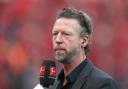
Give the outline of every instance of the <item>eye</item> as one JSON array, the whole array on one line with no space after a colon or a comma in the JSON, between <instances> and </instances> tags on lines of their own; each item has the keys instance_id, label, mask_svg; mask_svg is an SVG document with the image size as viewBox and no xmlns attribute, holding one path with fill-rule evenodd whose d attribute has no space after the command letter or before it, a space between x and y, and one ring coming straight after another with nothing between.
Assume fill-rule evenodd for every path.
<instances>
[{"instance_id":1,"label":"eye","mask_svg":"<svg viewBox=\"0 0 128 89\"><path fill-rule=\"evenodd\" d=\"M66 36L70 36L70 34L65 32L66 33L62 33Z\"/></svg>"},{"instance_id":2,"label":"eye","mask_svg":"<svg viewBox=\"0 0 128 89\"><path fill-rule=\"evenodd\" d=\"M66 33L64 34L67 36L70 34Z\"/></svg>"},{"instance_id":3,"label":"eye","mask_svg":"<svg viewBox=\"0 0 128 89\"><path fill-rule=\"evenodd\" d=\"M55 36L59 33L57 32L53 32L52 35Z\"/></svg>"}]
</instances>

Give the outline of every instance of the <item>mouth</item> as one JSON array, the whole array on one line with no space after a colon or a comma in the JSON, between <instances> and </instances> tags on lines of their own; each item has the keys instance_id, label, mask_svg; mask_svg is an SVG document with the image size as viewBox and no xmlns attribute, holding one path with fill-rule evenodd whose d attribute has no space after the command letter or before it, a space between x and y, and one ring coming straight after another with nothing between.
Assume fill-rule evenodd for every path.
<instances>
[{"instance_id":1,"label":"mouth","mask_svg":"<svg viewBox=\"0 0 128 89\"><path fill-rule=\"evenodd\" d=\"M61 54L65 53L65 49L61 48L57 48L54 50L56 54Z\"/></svg>"}]
</instances>

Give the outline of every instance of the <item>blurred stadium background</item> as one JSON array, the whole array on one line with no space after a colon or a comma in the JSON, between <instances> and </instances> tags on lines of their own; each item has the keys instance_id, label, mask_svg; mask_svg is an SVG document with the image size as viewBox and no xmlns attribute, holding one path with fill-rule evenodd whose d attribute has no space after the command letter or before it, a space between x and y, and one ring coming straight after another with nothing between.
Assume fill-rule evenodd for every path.
<instances>
[{"instance_id":1,"label":"blurred stadium background","mask_svg":"<svg viewBox=\"0 0 128 89\"><path fill-rule=\"evenodd\" d=\"M55 18L57 11L64 7L74 7L82 10L88 13L92 18L94 27L93 39L93 43L91 51L89 54L89 56L96 65L114 77L122 88L123 89L128 89L128 0L0 0L0 89L32 89L39 82L38 78L39 72L39 67L42 60L46 59L53 59L52 49L51 36L51 31Z\"/></svg>"}]
</instances>

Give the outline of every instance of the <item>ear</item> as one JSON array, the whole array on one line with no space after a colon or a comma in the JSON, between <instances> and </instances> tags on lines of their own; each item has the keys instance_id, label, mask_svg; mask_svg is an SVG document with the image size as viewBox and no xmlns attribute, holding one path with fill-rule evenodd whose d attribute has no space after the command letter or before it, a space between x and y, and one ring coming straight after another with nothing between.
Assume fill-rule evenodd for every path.
<instances>
[{"instance_id":1,"label":"ear","mask_svg":"<svg viewBox=\"0 0 128 89\"><path fill-rule=\"evenodd\" d=\"M87 35L85 35L80 38L82 38L81 41L81 47L84 47L82 48L86 47L89 42L89 36Z\"/></svg>"}]
</instances>

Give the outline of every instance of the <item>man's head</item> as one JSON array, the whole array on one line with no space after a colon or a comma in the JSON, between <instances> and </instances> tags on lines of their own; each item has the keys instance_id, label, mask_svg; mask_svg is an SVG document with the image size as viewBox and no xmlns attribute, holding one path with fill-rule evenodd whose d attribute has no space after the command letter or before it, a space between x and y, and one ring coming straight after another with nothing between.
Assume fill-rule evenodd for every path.
<instances>
[{"instance_id":1,"label":"man's head","mask_svg":"<svg viewBox=\"0 0 128 89\"><path fill-rule=\"evenodd\" d=\"M85 13L76 9L72 8L64 8L59 14L57 17L55 24L54 24L52 33L53 35L53 46L55 54L55 58L61 62L65 63L69 62L68 63L72 61L74 57L81 56L81 54L82 52L85 56L89 50L90 42L90 37L92 33L92 24L89 16Z\"/></svg>"}]
</instances>

